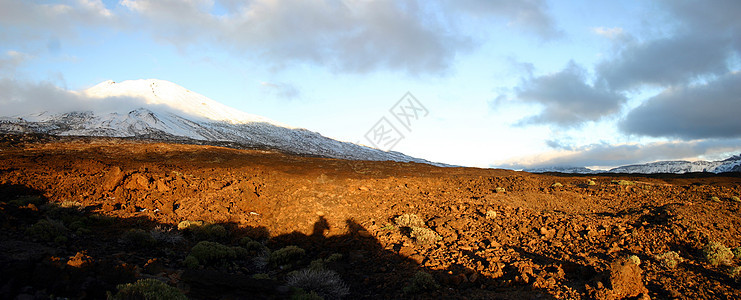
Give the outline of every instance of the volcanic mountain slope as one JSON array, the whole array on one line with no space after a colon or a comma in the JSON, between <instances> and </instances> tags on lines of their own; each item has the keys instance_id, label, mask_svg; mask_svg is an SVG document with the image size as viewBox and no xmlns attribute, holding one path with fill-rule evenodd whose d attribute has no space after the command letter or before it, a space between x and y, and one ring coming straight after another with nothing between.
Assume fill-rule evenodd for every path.
<instances>
[{"instance_id":1,"label":"volcanic mountain slope","mask_svg":"<svg viewBox=\"0 0 741 300\"><path fill-rule=\"evenodd\" d=\"M413 163L354 161L289 155L280 152L110 139L7 136L0 138L0 285L0 298L65 297L98 299L127 288L118 284L153 278L194 299L275 299L310 293L327 298L369 299L434 298L455 299L617 299L635 297L662 299L741 299L737 282L739 261L729 249L741 246L741 178L706 174L700 177L686 175L624 176L605 174L584 176L542 175L502 170L439 167Z\"/></svg>"},{"instance_id":2,"label":"volcanic mountain slope","mask_svg":"<svg viewBox=\"0 0 741 300\"><path fill-rule=\"evenodd\" d=\"M232 144L240 147L274 149L289 153L356 160L393 161L431 163L424 160L408 156L398 152L389 152L350 143L337 141L305 129L295 128L258 116L245 113L226 106L206 97L164 80L149 79L119 82L105 81L78 94L93 106L106 108L105 102L117 103L119 108L112 112L77 111L60 113L42 112L20 116L0 118L0 132L21 133L38 133L65 136L132 137L168 141L201 141ZM121 111L124 102L131 108Z\"/></svg>"}]
</instances>

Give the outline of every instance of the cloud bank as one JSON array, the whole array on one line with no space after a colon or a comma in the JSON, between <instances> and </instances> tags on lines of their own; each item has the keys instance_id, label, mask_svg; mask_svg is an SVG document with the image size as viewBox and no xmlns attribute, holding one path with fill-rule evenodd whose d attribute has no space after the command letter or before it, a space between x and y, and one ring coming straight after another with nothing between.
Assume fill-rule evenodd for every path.
<instances>
[{"instance_id":1,"label":"cloud bank","mask_svg":"<svg viewBox=\"0 0 741 300\"><path fill-rule=\"evenodd\" d=\"M510 169L516 169L550 167L556 166L564 167L600 166L608 168L631 164L652 162L669 158L675 159L692 158L704 155L737 151L741 146L741 140L709 139L686 142L659 142L642 145L638 144L597 144L578 147L568 150L562 150L550 152L525 158L518 158L490 165L492 167Z\"/></svg>"}]
</instances>

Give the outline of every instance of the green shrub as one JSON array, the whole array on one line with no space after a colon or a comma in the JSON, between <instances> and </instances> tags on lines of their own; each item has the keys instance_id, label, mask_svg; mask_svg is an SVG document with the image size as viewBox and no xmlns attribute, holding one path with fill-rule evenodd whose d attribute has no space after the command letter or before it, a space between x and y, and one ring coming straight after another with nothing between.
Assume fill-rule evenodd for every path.
<instances>
[{"instance_id":1,"label":"green shrub","mask_svg":"<svg viewBox=\"0 0 741 300\"><path fill-rule=\"evenodd\" d=\"M412 278L408 285L403 288L403 292L406 294L415 294L420 292L429 291L433 291L439 289L440 287L431 274L422 271L418 271Z\"/></svg>"},{"instance_id":2,"label":"green shrub","mask_svg":"<svg viewBox=\"0 0 741 300\"><path fill-rule=\"evenodd\" d=\"M269 260L272 265L277 266L285 265L294 261L295 260L299 259L305 255L305 250L294 245L290 245L275 251L271 254Z\"/></svg>"},{"instance_id":3,"label":"green shrub","mask_svg":"<svg viewBox=\"0 0 741 300\"><path fill-rule=\"evenodd\" d=\"M383 227L379 230L391 230L396 229L396 227L392 225L387 225Z\"/></svg>"},{"instance_id":4,"label":"green shrub","mask_svg":"<svg viewBox=\"0 0 741 300\"><path fill-rule=\"evenodd\" d=\"M730 265L734 256L733 252L728 248L722 244L718 242L710 242L703 248L703 252L706 260L713 266L726 265Z\"/></svg>"},{"instance_id":5,"label":"green shrub","mask_svg":"<svg viewBox=\"0 0 741 300\"><path fill-rule=\"evenodd\" d=\"M114 295L109 295L109 299L120 300L132 300L136 299L155 300L159 300L180 299L187 300L187 297L179 290L155 279L141 279L133 283L123 284L117 286L118 292Z\"/></svg>"},{"instance_id":6,"label":"green shrub","mask_svg":"<svg viewBox=\"0 0 741 300\"><path fill-rule=\"evenodd\" d=\"M194 246L191 250L189 256L191 256L197 261L199 265L209 266L210 265L216 265L226 263L231 260L247 258L248 254L246 250L240 247L232 247L221 244L217 242L205 241L201 241ZM192 266L195 261L186 257L186 258Z\"/></svg>"},{"instance_id":7,"label":"green shrub","mask_svg":"<svg viewBox=\"0 0 741 300\"><path fill-rule=\"evenodd\" d=\"M506 192L506 189L502 187L496 187L494 191L496 192L494 193L502 193Z\"/></svg>"},{"instance_id":8,"label":"green shrub","mask_svg":"<svg viewBox=\"0 0 741 300\"><path fill-rule=\"evenodd\" d=\"M150 233L141 229L130 229L122 235L120 241L125 244L133 247L142 248L148 248L156 245L157 241L152 237Z\"/></svg>"},{"instance_id":9,"label":"green shrub","mask_svg":"<svg viewBox=\"0 0 741 300\"><path fill-rule=\"evenodd\" d=\"M738 259L741 258L741 247L737 247L732 249L732 253L734 254L734 258Z\"/></svg>"},{"instance_id":10,"label":"green shrub","mask_svg":"<svg viewBox=\"0 0 741 300\"><path fill-rule=\"evenodd\" d=\"M342 259L343 255L339 253L334 253L325 259L325 262L330 263L338 261L341 259Z\"/></svg>"},{"instance_id":11,"label":"green shrub","mask_svg":"<svg viewBox=\"0 0 741 300\"><path fill-rule=\"evenodd\" d=\"M222 225L214 224L208 224L201 226L191 226L187 228L193 234L194 238L198 241L202 241L206 240L211 241L220 241L224 240L228 236L228 232Z\"/></svg>"},{"instance_id":12,"label":"green shrub","mask_svg":"<svg viewBox=\"0 0 741 300\"><path fill-rule=\"evenodd\" d=\"M710 199L711 201L716 202L721 202L720 198L716 196L712 196Z\"/></svg>"},{"instance_id":13,"label":"green shrub","mask_svg":"<svg viewBox=\"0 0 741 300\"><path fill-rule=\"evenodd\" d=\"M737 282L741 281L741 266L733 268L730 272L730 276Z\"/></svg>"},{"instance_id":14,"label":"green shrub","mask_svg":"<svg viewBox=\"0 0 741 300\"><path fill-rule=\"evenodd\" d=\"M398 216L395 220L396 225L400 227L424 227L425 225L424 221L416 215L414 214L403 214L399 216Z\"/></svg>"},{"instance_id":15,"label":"green shrub","mask_svg":"<svg viewBox=\"0 0 741 300\"><path fill-rule=\"evenodd\" d=\"M732 201L737 202L741 202L741 198L740 198L737 196L732 196L731 199Z\"/></svg>"},{"instance_id":16,"label":"green shrub","mask_svg":"<svg viewBox=\"0 0 741 300\"><path fill-rule=\"evenodd\" d=\"M183 220L177 225L178 230L185 230L191 227L192 226L201 226L205 223L202 221L195 221Z\"/></svg>"},{"instance_id":17,"label":"green shrub","mask_svg":"<svg viewBox=\"0 0 741 300\"><path fill-rule=\"evenodd\" d=\"M678 253L673 251L669 251L659 255L655 255L654 258L664 267L668 269L672 269L676 268L678 264L684 262L684 258L680 257Z\"/></svg>"},{"instance_id":18,"label":"green shrub","mask_svg":"<svg viewBox=\"0 0 741 300\"><path fill-rule=\"evenodd\" d=\"M39 206L45 203L44 199L39 196L23 195L25 196L20 196L15 199L11 200L7 202L8 204L13 206L20 207L27 206L28 204L32 204L38 207Z\"/></svg>"},{"instance_id":19,"label":"green shrub","mask_svg":"<svg viewBox=\"0 0 741 300\"><path fill-rule=\"evenodd\" d=\"M442 239L436 232L430 229L418 227L412 227L411 230L410 236L416 240L420 244L432 244Z\"/></svg>"},{"instance_id":20,"label":"green shrub","mask_svg":"<svg viewBox=\"0 0 741 300\"><path fill-rule=\"evenodd\" d=\"M293 292L290 299L293 300L324 300L324 298L318 295L316 292L312 291L308 292L300 288L293 288Z\"/></svg>"},{"instance_id":21,"label":"green shrub","mask_svg":"<svg viewBox=\"0 0 741 300\"><path fill-rule=\"evenodd\" d=\"M305 291L312 292L323 298L338 299L343 297L349 294L349 289L341 279L339 275L335 272L330 270L320 270L304 269L297 272L294 272L287 276L287 285L291 287L299 288Z\"/></svg>"},{"instance_id":22,"label":"green shrub","mask_svg":"<svg viewBox=\"0 0 741 300\"><path fill-rule=\"evenodd\" d=\"M340 260L342 258L342 254L336 253L335 253L324 259L318 259L312 260L310 264L309 265L309 269L321 270L326 268L326 265Z\"/></svg>"},{"instance_id":23,"label":"green shrub","mask_svg":"<svg viewBox=\"0 0 741 300\"><path fill-rule=\"evenodd\" d=\"M553 188L559 187L563 187L563 183L562 185L560 182L556 182L552 184L551 187L555 187Z\"/></svg>"},{"instance_id":24,"label":"green shrub","mask_svg":"<svg viewBox=\"0 0 741 300\"><path fill-rule=\"evenodd\" d=\"M635 255L630 255L629 257L628 255L628 260L629 260L635 264L635 265L639 266L641 263L641 261L639 257Z\"/></svg>"},{"instance_id":25,"label":"green shrub","mask_svg":"<svg viewBox=\"0 0 741 300\"><path fill-rule=\"evenodd\" d=\"M612 184L613 183L623 186L635 185L635 182L626 180L612 180Z\"/></svg>"},{"instance_id":26,"label":"green shrub","mask_svg":"<svg viewBox=\"0 0 741 300\"><path fill-rule=\"evenodd\" d=\"M56 220L48 219L42 219L30 227L26 230L26 234L33 237L43 241L52 242L50 241L61 242L66 241L67 229L62 222Z\"/></svg>"},{"instance_id":27,"label":"green shrub","mask_svg":"<svg viewBox=\"0 0 741 300\"><path fill-rule=\"evenodd\" d=\"M196 269L200 266L200 262L199 261L196 257L192 255L188 255L184 260L184 262L183 262L186 267L190 269Z\"/></svg>"},{"instance_id":28,"label":"green shrub","mask_svg":"<svg viewBox=\"0 0 741 300\"><path fill-rule=\"evenodd\" d=\"M596 182L592 180L588 180L587 183L588 186L592 186L596 185Z\"/></svg>"}]
</instances>

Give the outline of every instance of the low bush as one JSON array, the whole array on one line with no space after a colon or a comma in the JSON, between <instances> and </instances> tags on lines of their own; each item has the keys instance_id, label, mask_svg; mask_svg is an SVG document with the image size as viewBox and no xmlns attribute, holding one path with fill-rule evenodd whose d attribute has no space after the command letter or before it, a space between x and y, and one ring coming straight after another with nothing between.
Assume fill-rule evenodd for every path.
<instances>
[{"instance_id":1,"label":"low bush","mask_svg":"<svg viewBox=\"0 0 741 300\"><path fill-rule=\"evenodd\" d=\"M426 245L428 244L432 244L442 239L436 232L430 229L426 228L416 227L412 227L410 235L417 243Z\"/></svg>"},{"instance_id":2,"label":"low bush","mask_svg":"<svg viewBox=\"0 0 741 300\"><path fill-rule=\"evenodd\" d=\"M737 267L736 267L730 270L730 277L734 279L737 282L741 281L741 266Z\"/></svg>"},{"instance_id":3,"label":"low bush","mask_svg":"<svg viewBox=\"0 0 741 300\"><path fill-rule=\"evenodd\" d=\"M654 257L660 264L662 266L668 269L673 269L677 267L680 263L684 262L684 258L680 257L678 253L673 251L669 251L659 255L655 255Z\"/></svg>"},{"instance_id":4,"label":"low bush","mask_svg":"<svg viewBox=\"0 0 741 300\"><path fill-rule=\"evenodd\" d=\"M132 247L141 248L148 248L154 246L157 242L150 233L144 230L140 229L131 229L122 235L120 241L124 244L128 245Z\"/></svg>"},{"instance_id":5,"label":"low bush","mask_svg":"<svg viewBox=\"0 0 741 300\"><path fill-rule=\"evenodd\" d=\"M635 185L635 182L626 180L612 180L612 184L613 183L623 186Z\"/></svg>"},{"instance_id":6,"label":"low bush","mask_svg":"<svg viewBox=\"0 0 741 300\"><path fill-rule=\"evenodd\" d=\"M227 230L221 225L215 224L206 224L202 226L191 226L186 229L191 232L196 241L204 241L206 240L211 241L222 241L227 238L228 234Z\"/></svg>"},{"instance_id":7,"label":"low bush","mask_svg":"<svg viewBox=\"0 0 741 300\"><path fill-rule=\"evenodd\" d=\"M431 274L421 271L420 271L415 274L407 285L403 289L404 294L414 294L426 291L433 291L439 289L441 285L439 285Z\"/></svg>"},{"instance_id":8,"label":"low bush","mask_svg":"<svg viewBox=\"0 0 741 300\"><path fill-rule=\"evenodd\" d=\"M394 219L397 226L402 227L424 227L425 225L424 221L416 215L414 214L403 214Z\"/></svg>"},{"instance_id":9,"label":"low bush","mask_svg":"<svg viewBox=\"0 0 741 300\"><path fill-rule=\"evenodd\" d=\"M277 266L285 265L299 259L305 255L305 250L296 246L290 245L292 246L287 246L271 253L269 260L272 265Z\"/></svg>"},{"instance_id":10,"label":"low bush","mask_svg":"<svg viewBox=\"0 0 741 300\"><path fill-rule=\"evenodd\" d=\"M30 236L43 241L52 242L52 241L60 243L67 241L67 234L68 230L61 221L50 219L42 219L30 227L26 230L26 234Z\"/></svg>"},{"instance_id":11,"label":"low bush","mask_svg":"<svg viewBox=\"0 0 741 300\"><path fill-rule=\"evenodd\" d=\"M734 254L734 258L736 259L740 259L741 257L741 247L737 247L732 249L732 253Z\"/></svg>"},{"instance_id":12,"label":"low bush","mask_svg":"<svg viewBox=\"0 0 741 300\"><path fill-rule=\"evenodd\" d=\"M496 187L494 190L495 193L502 193L506 192L506 189L502 187Z\"/></svg>"},{"instance_id":13,"label":"low bush","mask_svg":"<svg viewBox=\"0 0 741 300\"><path fill-rule=\"evenodd\" d=\"M349 294L349 289L336 272L329 270L324 270L304 269L290 274L287 278L287 285L293 287L299 288L310 293L312 292L325 299L339 299Z\"/></svg>"},{"instance_id":14,"label":"low bush","mask_svg":"<svg viewBox=\"0 0 741 300\"><path fill-rule=\"evenodd\" d=\"M197 265L210 266L225 264L232 260L247 258L248 254L246 250L240 247L232 247L221 244L217 242L205 241L201 241L194 246L191 250L190 253L184 262L188 267L192 267L197 261Z\"/></svg>"},{"instance_id":15,"label":"low bush","mask_svg":"<svg viewBox=\"0 0 741 300\"><path fill-rule=\"evenodd\" d=\"M553 188L559 187L563 187L563 183L562 185L560 182L556 182L552 184L551 187L555 187Z\"/></svg>"},{"instance_id":16,"label":"low bush","mask_svg":"<svg viewBox=\"0 0 741 300\"><path fill-rule=\"evenodd\" d=\"M726 265L730 265L734 256L733 252L728 248L722 244L718 242L709 242L703 249L703 253L707 261L713 266Z\"/></svg>"},{"instance_id":17,"label":"low bush","mask_svg":"<svg viewBox=\"0 0 741 300\"><path fill-rule=\"evenodd\" d=\"M118 300L131 300L135 299L158 300L167 300L171 299L178 300L187 300L187 297L179 290L155 279L141 279L133 283L123 284L117 286L118 292L114 295L109 294L109 299Z\"/></svg>"}]
</instances>

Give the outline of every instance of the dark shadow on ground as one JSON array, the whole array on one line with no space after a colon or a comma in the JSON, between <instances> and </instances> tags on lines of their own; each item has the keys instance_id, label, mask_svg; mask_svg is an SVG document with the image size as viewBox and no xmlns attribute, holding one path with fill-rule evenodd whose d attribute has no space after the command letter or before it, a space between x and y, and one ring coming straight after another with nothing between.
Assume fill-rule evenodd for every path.
<instances>
[{"instance_id":1,"label":"dark shadow on ground","mask_svg":"<svg viewBox=\"0 0 741 300\"><path fill-rule=\"evenodd\" d=\"M554 298L545 291L517 278L519 271L507 269L500 278L489 278L475 271L456 264L443 269L427 269L416 261L398 253L398 249L387 249L354 220L345 220L350 232L342 235L326 236L330 226L325 218L319 217L311 234L295 233L273 236L263 227L242 227L228 223L218 224L227 229L228 235L199 236L188 231L180 232L166 224L161 224L145 217L115 218L97 214L94 207L80 208L70 204L48 203L40 191L17 185L0 185L0 299L65 297L83 299L103 299L109 291L115 293L117 285L145 278L154 278L179 288L193 299L277 299L288 298L297 292L288 285L289 278L296 272L323 262L324 269L336 272L349 288L347 298L374 299L463 299ZM208 240L232 247L243 246L250 254L216 264L187 268L184 261L199 240ZM304 255L279 264L272 263L269 253L293 244L305 250ZM413 279L419 271L432 274L440 288L414 288ZM268 251L249 247L243 237L267 247ZM463 254L488 264L486 260L469 251ZM145 236L154 237L154 231L161 233L154 242ZM334 254L342 254L340 259L328 260Z\"/></svg>"}]
</instances>

